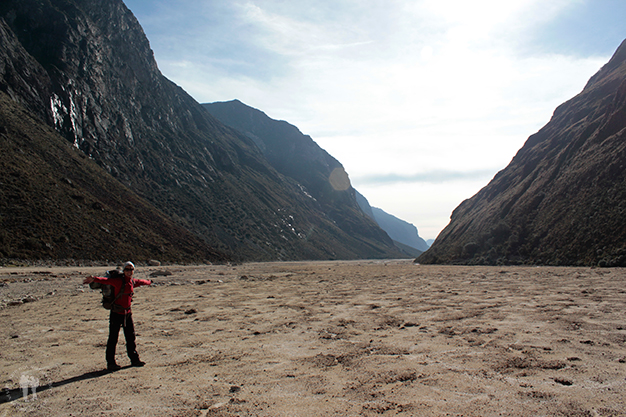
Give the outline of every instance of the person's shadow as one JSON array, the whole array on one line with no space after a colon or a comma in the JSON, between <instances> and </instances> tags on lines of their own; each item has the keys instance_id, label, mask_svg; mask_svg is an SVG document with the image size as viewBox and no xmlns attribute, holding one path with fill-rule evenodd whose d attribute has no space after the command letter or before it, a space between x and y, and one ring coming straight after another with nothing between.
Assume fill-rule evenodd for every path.
<instances>
[{"instance_id":1,"label":"person's shadow","mask_svg":"<svg viewBox=\"0 0 626 417\"><path fill-rule=\"evenodd\" d=\"M96 378L112 373L113 372L106 370L90 371L78 376L40 386L28 386L12 389L4 388L0 390L0 403L12 402L22 397L27 397L31 390L34 393L38 393L46 391L50 389L60 387L69 384ZM131 367L130 365L120 368L125 369Z\"/></svg>"}]
</instances>

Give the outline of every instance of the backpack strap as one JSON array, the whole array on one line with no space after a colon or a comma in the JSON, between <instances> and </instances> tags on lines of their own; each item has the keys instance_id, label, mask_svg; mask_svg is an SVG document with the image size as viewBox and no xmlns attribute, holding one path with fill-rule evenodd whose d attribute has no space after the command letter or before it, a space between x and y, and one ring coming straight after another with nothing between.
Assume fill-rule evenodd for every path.
<instances>
[{"instance_id":1,"label":"backpack strap","mask_svg":"<svg viewBox=\"0 0 626 417\"><path fill-rule=\"evenodd\" d=\"M111 303L113 305L118 298L123 294L123 288L113 300Z\"/></svg>"}]
</instances>

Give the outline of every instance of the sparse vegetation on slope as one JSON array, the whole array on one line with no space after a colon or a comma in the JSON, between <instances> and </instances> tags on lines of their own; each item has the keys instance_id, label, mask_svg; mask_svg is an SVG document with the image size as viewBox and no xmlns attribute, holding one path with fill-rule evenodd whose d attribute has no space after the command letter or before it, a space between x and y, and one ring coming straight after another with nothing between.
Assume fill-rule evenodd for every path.
<instances>
[{"instance_id":1,"label":"sparse vegetation on slope","mask_svg":"<svg viewBox=\"0 0 626 417\"><path fill-rule=\"evenodd\" d=\"M51 129L32 116L4 93L0 92L0 161L0 258L13 259L101 260L118 261L125 259L134 259L140 262L155 258L168 262L183 262L222 261L228 258L213 250L203 241L174 223L144 200L104 172L100 167Z\"/></svg>"}]
</instances>

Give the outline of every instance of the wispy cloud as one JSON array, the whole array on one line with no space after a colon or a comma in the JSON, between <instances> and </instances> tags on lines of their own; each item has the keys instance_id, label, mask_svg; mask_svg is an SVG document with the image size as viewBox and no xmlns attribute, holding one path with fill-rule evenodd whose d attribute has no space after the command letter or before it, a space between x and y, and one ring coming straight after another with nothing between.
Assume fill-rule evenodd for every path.
<instances>
[{"instance_id":1,"label":"wispy cloud","mask_svg":"<svg viewBox=\"0 0 626 417\"><path fill-rule=\"evenodd\" d=\"M313 139L342 163L359 190L380 207L420 227L426 223L431 231L443 228L453 207L482 188L497 171L503 169L528 137L547 123L555 107L577 94L626 36L622 18L626 13L626 2L619 0L384 0L317 0L313 2L274 0L153 0L125 0L137 15L150 39L161 71L202 103L238 99L267 113L272 118L287 120Z\"/></svg>"},{"instance_id":2,"label":"wispy cloud","mask_svg":"<svg viewBox=\"0 0 626 417\"><path fill-rule=\"evenodd\" d=\"M255 28L256 36L249 41L256 43L260 47L266 49L290 59L311 59L311 55L323 55L373 43L366 33L353 30L354 25L348 24L344 18L337 20L329 18L328 11L320 11L320 6L324 10L324 2L319 3L315 7L299 5L295 8L277 7L277 3L271 2L247 2L238 6L240 13L240 18L250 26ZM338 16L344 17L345 10L340 7L336 10Z\"/></svg>"},{"instance_id":3,"label":"wispy cloud","mask_svg":"<svg viewBox=\"0 0 626 417\"><path fill-rule=\"evenodd\" d=\"M466 181L487 180L493 177L494 171L490 169L486 170L463 171L457 171L437 170L412 174L408 175L400 174L366 175L353 177L353 182L364 186L390 184L409 183L426 183L437 184L454 181Z\"/></svg>"}]
</instances>

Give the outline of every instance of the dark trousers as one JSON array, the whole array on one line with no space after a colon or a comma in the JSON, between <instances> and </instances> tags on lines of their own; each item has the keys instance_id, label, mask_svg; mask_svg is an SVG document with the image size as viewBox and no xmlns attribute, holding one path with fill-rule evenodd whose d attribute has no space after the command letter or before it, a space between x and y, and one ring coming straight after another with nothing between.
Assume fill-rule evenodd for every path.
<instances>
[{"instance_id":1,"label":"dark trousers","mask_svg":"<svg viewBox=\"0 0 626 417\"><path fill-rule=\"evenodd\" d=\"M132 317L132 313L124 314L115 313L111 310L109 325L109 334L106 351L106 360L108 365L116 364L115 355L117 342L118 342L120 327L123 327L125 336L127 353L132 363L139 362L139 357L136 351L136 339L133 321Z\"/></svg>"}]
</instances>

